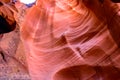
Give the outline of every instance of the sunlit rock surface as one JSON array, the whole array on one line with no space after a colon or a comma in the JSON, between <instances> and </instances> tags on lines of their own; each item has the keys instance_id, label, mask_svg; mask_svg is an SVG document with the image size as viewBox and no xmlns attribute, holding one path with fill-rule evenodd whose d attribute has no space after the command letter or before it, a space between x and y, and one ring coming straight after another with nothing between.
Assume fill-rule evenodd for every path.
<instances>
[{"instance_id":1,"label":"sunlit rock surface","mask_svg":"<svg viewBox=\"0 0 120 80\"><path fill-rule=\"evenodd\" d=\"M108 0L104 0L103 4L101 1L97 0L61 0L63 1L58 0L54 1L46 0L38 0L36 4L36 6L33 6L28 13L26 17L26 19L21 29L21 32L22 40L26 49L26 53L29 71L31 76L32 80L115 80L120 80L120 78L119 73L120 75L119 67L120 69L119 60L120 60L119 55L120 52L119 47L120 38L119 33L120 35L119 26L120 28L119 21L119 8L118 4L113 3Z\"/></svg>"},{"instance_id":2,"label":"sunlit rock surface","mask_svg":"<svg viewBox=\"0 0 120 80\"><path fill-rule=\"evenodd\" d=\"M29 79L36 80L120 80L120 57L119 55L120 51L119 46L120 48L120 33L119 29L120 25L119 22L120 22L119 18L120 14L119 10L120 10L119 4L115 4L108 0L104 0L104 2L101 0L58 0L54 1L46 0L37 0L37 3L31 8L27 11L27 15L23 13L24 17L20 16L24 11L20 10L21 14L15 14L16 21L20 27L20 34L19 29L10 33L5 35L0 43L2 48L6 55L5 61L2 56L0 57L1 65L16 65L12 68L17 72L13 72L13 74L18 74L17 79L19 79L19 71L21 71L21 74L24 74L25 80ZM30 75L29 78L28 71ZM22 40L21 42L20 37Z\"/></svg>"}]
</instances>

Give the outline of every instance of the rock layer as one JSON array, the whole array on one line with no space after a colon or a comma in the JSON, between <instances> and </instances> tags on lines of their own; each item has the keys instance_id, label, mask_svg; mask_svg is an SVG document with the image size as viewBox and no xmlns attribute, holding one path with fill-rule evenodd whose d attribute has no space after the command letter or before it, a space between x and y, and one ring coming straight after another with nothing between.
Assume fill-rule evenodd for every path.
<instances>
[{"instance_id":1,"label":"rock layer","mask_svg":"<svg viewBox=\"0 0 120 80\"><path fill-rule=\"evenodd\" d=\"M96 80L100 79L105 80L119 80L120 78L118 75L120 74L119 69L119 52L120 54L119 45L119 8L118 4L112 3L112 2L108 0L104 0L103 4L102 2L98 0L61 0L63 1L58 0L54 1L46 0L37 0L37 4L30 9L25 18L27 18L26 19L21 30L21 37L23 42L26 49L26 53L29 71L31 76L32 80ZM110 76L113 75L115 76Z\"/></svg>"}]
</instances>

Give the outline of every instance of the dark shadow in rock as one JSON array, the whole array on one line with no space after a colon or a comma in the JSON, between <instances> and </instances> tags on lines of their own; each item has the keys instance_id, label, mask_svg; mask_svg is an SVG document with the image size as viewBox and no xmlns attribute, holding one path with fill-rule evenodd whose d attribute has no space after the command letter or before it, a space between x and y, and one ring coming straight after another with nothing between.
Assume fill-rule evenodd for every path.
<instances>
[{"instance_id":1,"label":"dark shadow in rock","mask_svg":"<svg viewBox=\"0 0 120 80\"><path fill-rule=\"evenodd\" d=\"M110 0L115 3L120 3L120 0Z\"/></svg>"},{"instance_id":2,"label":"dark shadow in rock","mask_svg":"<svg viewBox=\"0 0 120 80\"><path fill-rule=\"evenodd\" d=\"M3 52L1 50L0 53L2 57L2 58L6 63L7 61Z\"/></svg>"},{"instance_id":3,"label":"dark shadow in rock","mask_svg":"<svg viewBox=\"0 0 120 80\"><path fill-rule=\"evenodd\" d=\"M11 25L5 20L7 19L4 19L0 14L0 26L1 24L0 30L0 34L6 33L10 32L14 30L16 26L16 23L15 23Z\"/></svg>"},{"instance_id":4,"label":"dark shadow in rock","mask_svg":"<svg viewBox=\"0 0 120 80\"><path fill-rule=\"evenodd\" d=\"M56 73L53 78L55 78L52 80L92 80L90 79L97 80L120 80L120 75L119 77L120 73L120 69L116 68L115 67L111 65L112 66L95 66L83 65L79 65L77 66L69 67L61 70Z\"/></svg>"},{"instance_id":5,"label":"dark shadow in rock","mask_svg":"<svg viewBox=\"0 0 120 80\"><path fill-rule=\"evenodd\" d=\"M108 28L111 35L113 39L116 43L118 46L119 48L120 46L120 15L119 14L115 14L117 15L114 15L110 22L108 24Z\"/></svg>"}]
</instances>

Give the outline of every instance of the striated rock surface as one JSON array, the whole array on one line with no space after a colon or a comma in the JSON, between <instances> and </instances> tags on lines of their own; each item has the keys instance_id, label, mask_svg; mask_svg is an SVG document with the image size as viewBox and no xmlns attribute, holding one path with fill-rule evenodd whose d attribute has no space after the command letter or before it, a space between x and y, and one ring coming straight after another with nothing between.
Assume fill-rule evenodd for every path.
<instances>
[{"instance_id":1,"label":"striated rock surface","mask_svg":"<svg viewBox=\"0 0 120 80\"><path fill-rule=\"evenodd\" d=\"M32 80L120 80L120 75L119 77L120 71L120 57L119 53L120 53L119 47L120 43L119 19L120 13L119 14L120 7L119 9L119 4L114 3L109 0L105 0L102 2L99 0L58 0L54 1L48 0L37 0L37 1L36 5L31 8L27 14L25 18L26 18L23 25L21 29L21 34L22 40L26 49L25 51L29 70L30 74Z\"/></svg>"}]
</instances>

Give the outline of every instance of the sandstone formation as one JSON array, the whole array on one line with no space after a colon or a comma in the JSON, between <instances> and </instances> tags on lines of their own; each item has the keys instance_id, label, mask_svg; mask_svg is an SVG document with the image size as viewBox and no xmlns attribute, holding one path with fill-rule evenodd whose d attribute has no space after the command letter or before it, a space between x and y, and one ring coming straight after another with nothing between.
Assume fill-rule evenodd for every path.
<instances>
[{"instance_id":1,"label":"sandstone formation","mask_svg":"<svg viewBox=\"0 0 120 80\"><path fill-rule=\"evenodd\" d=\"M120 28L119 21L120 12L119 4L111 2L110 0L58 0L54 1L50 0L37 0L36 5L33 6L28 12L25 18L26 18L21 29L21 35L23 43L26 49L25 49L29 72L32 80L120 80L120 62L120 55L119 57L120 49L119 51L120 42L119 37L120 39L120 35L119 26Z\"/></svg>"},{"instance_id":2,"label":"sandstone formation","mask_svg":"<svg viewBox=\"0 0 120 80\"><path fill-rule=\"evenodd\" d=\"M0 23L1 26L0 29L0 80L30 80L30 78L28 72L26 61L25 55L24 52L24 48L20 39L20 34L19 27L20 21L18 24L17 20L18 21L21 20L19 16L19 20L18 20L17 15L19 15L21 14L17 12L18 9L13 5L15 4L9 3L9 0L4 0L6 1L2 0L5 2L0 3L0 15L9 23L6 27L3 25L7 24L3 22L6 22L4 21L0 21L4 24ZM1 18L0 20L2 20ZM22 19L22 16L21 17Z\"/></svg>"},{"instance_id":3,"label":"sandstone formation","mask_svg":"<svg viewBox=\"0 0 120 80\"><path fill-rule=\"evenodd\" d=\"M0 44L0 80L120 80L120 48L120 9L120 3L119 5L120 0L37 0L35 5L28 9L24 4L17 2L12 6L4 4L7 7L13 11L16 22L16 28L14 31L7 33L2 36L0 34L1 39ZM5 0L8 2L11 0Z\"/></svg>"}]
</instances>

